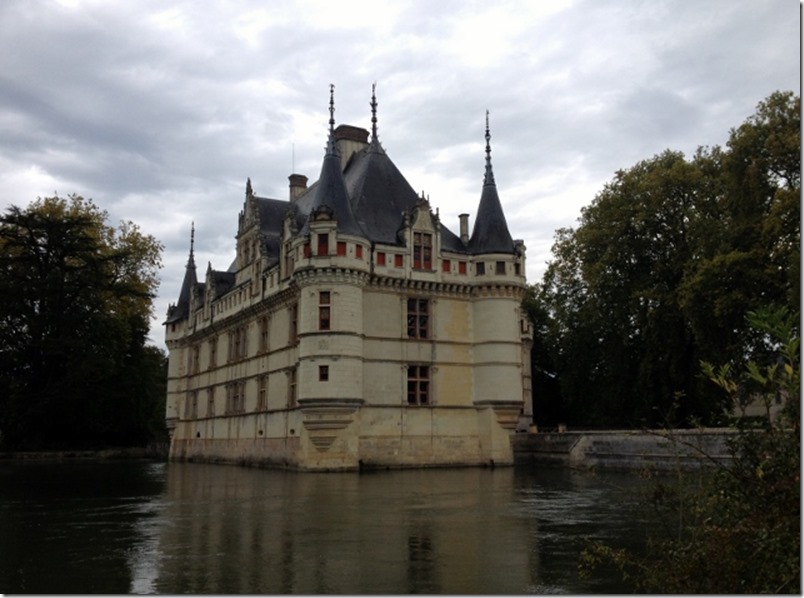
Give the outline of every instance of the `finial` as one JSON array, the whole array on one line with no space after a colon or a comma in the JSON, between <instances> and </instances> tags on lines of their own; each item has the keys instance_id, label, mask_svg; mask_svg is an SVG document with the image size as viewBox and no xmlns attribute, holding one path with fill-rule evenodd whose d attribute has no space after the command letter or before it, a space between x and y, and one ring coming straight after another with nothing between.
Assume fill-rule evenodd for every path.
<instances>
[{"instance_id":1,"label":"finial","mask_svg":"<svg viewBox=\"0 0 804 598\"><path fill-rule=\"evenodd\" d=\"M194 221L192 221L191 226L191 236L190 249L188 263L188 267L194 267Z\"/></svg>"},{"instance_id":2,"label":"finial","mask_svg":"<svg viewBox=\"0 0 804 598\"><path fill-rule=\"evenodd\" d=\"M372 110L372 116L371 120L372 124L372 141L378 141L377 126L377 103L375 94L376 86L376 82L372 84L372 96L370 105Z\"/></svg>"},{"instance_id":3,"label":"finial","mask_svg":"<svg viewBox=\"0 0 804 598\"><path fill-rule=\"evenodd\" d=\"M334 117L334 88L335 88L334 84L330 84L330 105L329 109L330 113L330 118L329 122L330 128L330 133L334 132L334 126L335 122Z\"/></svg>"},{"instance_id":4,"label":"finial","mask_svg":"<svg viewBox=\"0 0 804 598\"><path fill-rule=\"evenodd\" d=\"M486 146L485 150L486 154L486 163L484 180L484 184L494 184L494 178L491 163L491 156L490 137L491 139L489 124L489 111L487 108L486 113L486 127L485 132Z\"/></svg>"},{"instance_id":5,"label":"finial","mask_svg":"<svg viewBox=\"0 0 804 598\"><path fill-rule=\"evenodd\" d=\"M251 182L250 177L247 178L246 189L246 196L249 197L253 195L252 185Z\"/></svg>"}]
</instances>

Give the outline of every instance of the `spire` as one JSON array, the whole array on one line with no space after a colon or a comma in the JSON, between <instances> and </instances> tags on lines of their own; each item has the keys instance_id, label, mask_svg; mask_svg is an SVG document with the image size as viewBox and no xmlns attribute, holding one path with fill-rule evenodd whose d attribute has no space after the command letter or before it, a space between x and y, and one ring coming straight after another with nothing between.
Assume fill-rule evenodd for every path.
<instances>
[{"instance_id":1,"label":"spire","mask_svg":"<svg viewBox=\"0 0 804 598\"><path fill-rule=\"evenodd\" d=\"M191 232L190 247L188 263L187 269L191 268L189 267L195 268L194 255L194 220L191 223Z\"/></svg>"},{"instance_id":2,"label":"spire","mask_svg":"<svg viewBox=\"0 0 804 598\"><path fill-rule=\"evenodd\" d=\"M250 177L247 178L246 189L246 196L248 197L253 195L253 191L251 182Z\"/></svg>"},{"instance_id":3,"label":"spire","mask_svg":"<svg viewBox=\"0 0 804 598\"><path fill-rule=\"evenodd\" d=\"M328 141L319 179L315 186L316 188L308 218L300 232L304 234L308 234L310 221L318 218L320 214L327 213L337 221L337 230L342 233L365 236L356 220L352 211L351 204L344 180L334 135L334 85L330 85L330 113Z\"/></svg>"},{"instance_id":4,"label":"spire","mask_svg":"<svg viewBox=\"0 0 804 598\"><path fill-rule=\"evenodd\" d=\"M491 156L490 137L491 139L489 124L489 111L486 109L486 127L485 132L486 146L485 150L486 154L486 160L484 181L484 185L495 185L495 183L491 161Z\"/></svg>"},{"instance_id":5,"label":"spire","mask_svg":"<svg viewBox=\"0 0 804 598\"><path fill-rule=\"evenodd\" d=\"M189 316L191 295L197 283L196 267L194 259L194 221L191 226L190 250L185 274L177 304L169 311L166 323L174 322L185 318Z\"/></svg>"},{"instance_id":6,"label":"spire","mask_svg":"<svg viewBox=\"0 0 804 598\"><path fill-rule=\"evenodd\" d=\"M334 116L335 107L334 109L334 84L330 84L330 95L329 110L330 114L329 125L329 132L326 150L326 155L339 155L335 141L334 128L335 123Z\"/></svg>"},{"instance_id":7,"label":"spire","mask_svg":"<svg viewBox=\"0 0 804 598\"><path fill-rule=\"evenodd\" d=\"M372 116L371 120L372 124L372 143L378 142L377 123L377 103L375 94L376 86L376 82L372 84L372 94L371 101L370 105L372 110Z\"/></svg>"},{"instance_id":8,"label":"spire","mask_svg":"<svg viewBox=\"0 0 804 598\"><path fill-rule=\"evenodd\" d=\"M514 253L514 246L497 191L491 163L490 133L489 126L489 113L487 109L486 114L486 126L485 137L486 141L485 174L481 197L476 216L472 235L469 241L469 249L473 254L505 253Z\"/></svg>"}]
</instances>

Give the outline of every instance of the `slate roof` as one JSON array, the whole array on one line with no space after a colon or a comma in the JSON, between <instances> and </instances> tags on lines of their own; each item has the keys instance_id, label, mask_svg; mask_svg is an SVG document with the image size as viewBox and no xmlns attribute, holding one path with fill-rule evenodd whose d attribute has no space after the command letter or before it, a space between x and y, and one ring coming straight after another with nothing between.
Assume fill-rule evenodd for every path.
<instances>
[{"instance_id":1,"label":"slate roof","mask_svg":"<svg viewBox=\"0 0 804 598\"><path fill-rule=\"evenodd\" d=\"M176 305L169 308L166 324L172 323L183 319L189 316L190 299L193 288L197 284L196 271L193 249L191 240L191 246L187 265L178 301Z\"/></svg>"},{"instance_id":2,"label":"slate roof","mask_svg":"<svg viewBox=\"0 0 804 598\"><path fill-rule=\"evenodd\" d=\"M367 238L371 241L380 243L401 245L399 234L403 221L403 213L415 207L418 201L418 197L414 190L377 142L373 140L371 144L354 155L348 163L344 177L347 191L351 201L352 209Z\"/></svg>"},{"instance_id":3,"label":"slate roof","mask_svg":"<svg viewBox=\"0 0 804 598\"><path fill-rule=\"evenodd\" d=\"M266 248L267 255L269 256L269 268L278 262L281 243L281 235L285 216L290 206L288 201L253 196L258 210L261 235Z\"/></svg>"},{"instance_id":4,"label":"slate roof","mask_svg":"<svg viewBox=\"0 0 804 598\"><path fill-rule=\"evenodd\" d=\"M322 209L332 210L339 232L362 237L374 243L402 245L401 233L405 214L417 205L419 197L379 143L376 132L376 106L373 96L372 141L351 157L343 171L333 133L332 102L329 135L319 179L292 201L252 196L257 208L261 235L269 260L269 267L278 263L284 219L290 210L295 216L295 223L300 235L309 234L310 215ZM440 229L442 250L474 255L494 253L516 253L502 208L493 174L487 112L486 131L486 167L481 196L471 236L467 244L442 223ZM197 283L191 243L190 256L178 303L170 309L166 324L188 317L191 289L197 284L203 298L204 285ZM214 294L217 298L235 286L236 259L226 272L213 271Z\"/></svg>"},{"instance_id":5,"label":"slate roof","mask_svg":"<svg viewBox=\"0 0 804 598\"><path fill-rule=\"evenodd\" d=\"M469 251L473 254L504 253L515 253L514 243L509 231L498 194L492 168L491 158L490 135L487 110L486 117L486 160L484 180L479 206L476 215L472 234L469 241Z\"/></svg>"}]
</instances>

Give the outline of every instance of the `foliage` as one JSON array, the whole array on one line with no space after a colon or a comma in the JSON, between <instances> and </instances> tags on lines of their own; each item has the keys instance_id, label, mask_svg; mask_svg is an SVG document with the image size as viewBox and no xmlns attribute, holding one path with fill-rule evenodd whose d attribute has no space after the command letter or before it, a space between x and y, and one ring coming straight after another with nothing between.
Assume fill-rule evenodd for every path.
<instances>
[{"instance_id":1,"label":"foliage","mask_svg":"<svg viewBox=\"0 0 804 598\"><path fill-rule=\"evenodd\" d=\"M75 195L66 198L52 197L37 200L24 209L12 205L0 219L0 402L0 442L4 449L85 448L100 446L145 444L153 435L164 383L165 359L163 351L145 345L162 246L131 222L122 222L116 229L106 224L107 214L90 201Z\"/></svg>"},{"instance_id":2,"label":"foliage","mask_svg":"<svg viewBox=\"0 0 804 598\"><path fill-rule=\"evenodd\" d=\"M583 553L581 565L582 574L591 575L602 565L614 565L642 591L666 593L800 593L800 365L797 315L784 308L758 310L749 314L748 321L763 339L764 349L778 356L774 363L748 361L740 375L734 376L730 367L702 364L702 370L738 407L744 400L740 395L741 388L748 386L756 398L770 406L782 396L785 405L776 416L768 409L765 416L758 419L740 417L734 438L729 445L732 461L718 469L704 487L697 487L682 483L677 488L658 484L653 496L654 504L663 509L669 535L651 537L646 554L640 555L602 544L593 544Z\"/></svg>"},{"instance_id":3,"label":"foliage","mask_svg":"<svg viewBox=\"0 0 804 598\"><path fill-rule=\"evenodd\" d=\"M569 425L643 427L661 424L663 415L672 411L677 419L671 425L692 425L692 421L715 425L724 423L725 397L700 376L699 361L736 364L757 347L757 335L744 320L744 313L770 303L798 308L800 298L800 99L791 93L776 92L759 104L756 113L731 133L726 148L700 148L692 159L669 150L617 173L582 213L578 227L557 230L552 258L541 282L533 287L526 306L537 329L546 337L534 345L534 402L556 401L542 411L549 417L561 412ZM553 374L552 388L539 373L539 367Z\"/></svg>"}]
</instances>

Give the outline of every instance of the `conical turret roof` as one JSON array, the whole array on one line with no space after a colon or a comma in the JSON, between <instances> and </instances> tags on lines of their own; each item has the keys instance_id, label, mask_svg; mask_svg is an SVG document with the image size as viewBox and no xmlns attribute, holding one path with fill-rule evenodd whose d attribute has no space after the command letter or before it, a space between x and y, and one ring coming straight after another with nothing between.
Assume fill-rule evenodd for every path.
<instances>
[{"instance_id":1,"label":"conical turret roof","mask_svg":"<svg viewBox=\"0 0 804 598\"><path fill-rule=\"evenodd\" d=\"M472 234L468 243L470 252L475 254L498 253L514 253L514 243L509 231L498 194L492 168L491 159L490 136L487 110L486 117L486 163L483 187Z\"/></svg>"},{"instance_id":2,"label":"conical turret roof","mask_svg":"<svg viewBox=\"0 0 804 598\"><path fill-rule=\"evenodd\" d=\"M320 176L317 183L308 218L301 232L303 234L309 233L309 224L310 218L314 218L322 210L329 210L337 222L337 230L342 233L361 236L366 236L354 217L341 168L341 163L334 135L334 100L332 94L333 85L331 86L329 134Z\"/></svg>"},{"instance_id":3,"label":"conical turret roof","mask_svg":"<svg viewBox=\"0 0 804 598\"><path fill-rule=\"evenodd\" d=\"M190 310L190 302L191 294L198 284L197 280L196 265L194 259L194 224L191 230L191 239L189 256L186 268L185 274L177 304L170 309L167 318L166 323L170 323L178 321L188 317Z\"/></svg>"}]
</instances>

